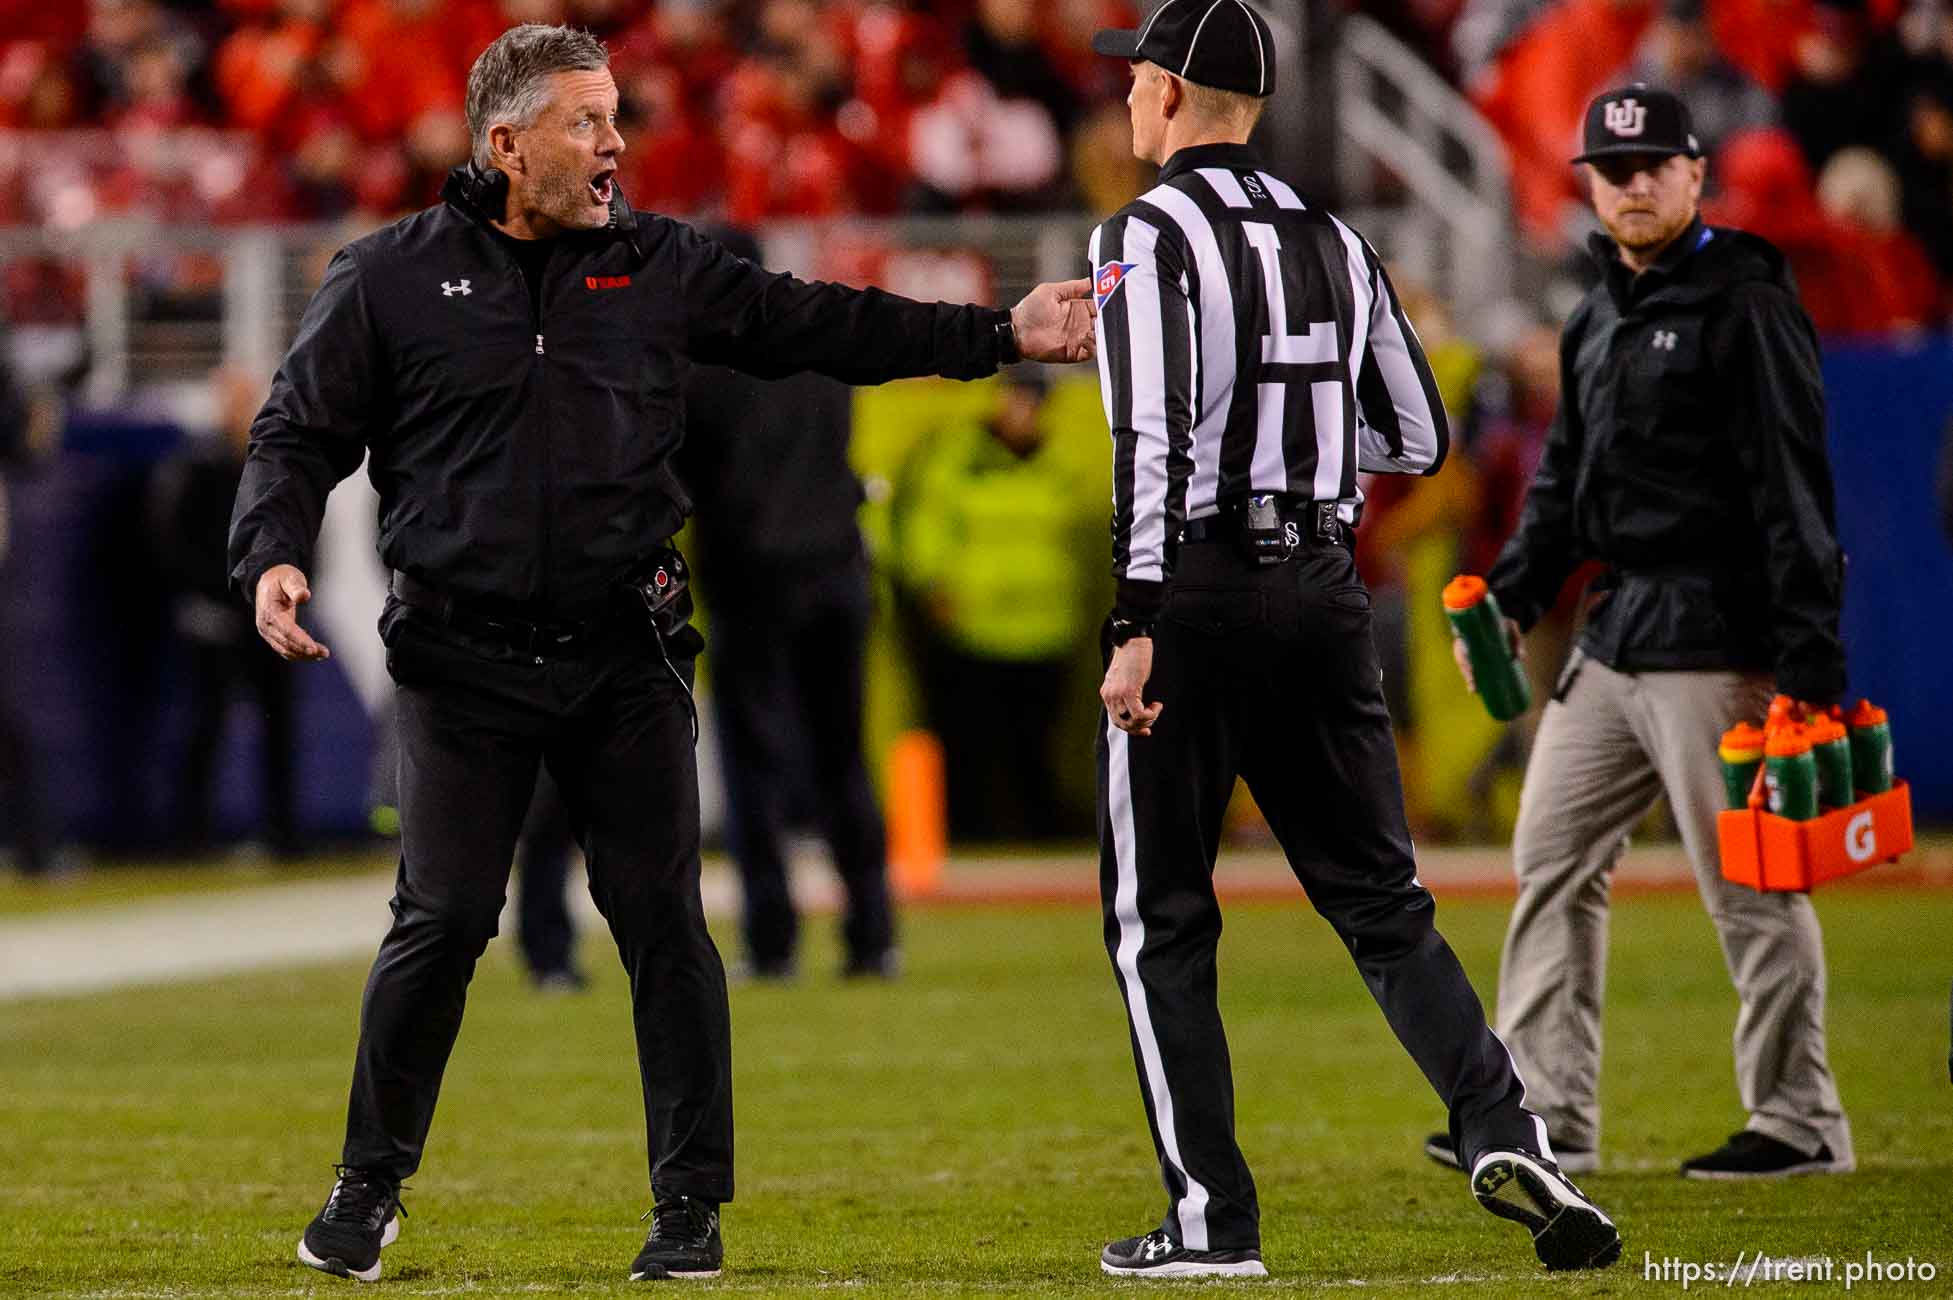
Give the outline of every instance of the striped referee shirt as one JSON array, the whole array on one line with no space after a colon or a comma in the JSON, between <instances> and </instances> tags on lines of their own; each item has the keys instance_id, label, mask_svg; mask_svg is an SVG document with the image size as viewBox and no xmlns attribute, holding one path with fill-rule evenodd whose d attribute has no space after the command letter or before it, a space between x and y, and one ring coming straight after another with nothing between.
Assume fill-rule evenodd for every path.
<instances>
[{"instance_id":1,"label":"striped referee shirt","mask_svg":"<svg viewBox=\"0 0 1953 1300\"><path fill-rule=\"evenodd\" d=\"M1435 473L1448 450L1447 424L1430 367L1373 248L1352 229L1263 168L1248 145L1214 144L1181 149L1165 164L1159 185L1099 226L1091 237L1102 397L1114 441L1114 562L1120 618L1148 621L1163 604L1183 525L1254 493L1283 493L1298 501L1335 502L1342 522L1354 525L1361 502L1358 472Z\"/></svg>"}]
</instances>

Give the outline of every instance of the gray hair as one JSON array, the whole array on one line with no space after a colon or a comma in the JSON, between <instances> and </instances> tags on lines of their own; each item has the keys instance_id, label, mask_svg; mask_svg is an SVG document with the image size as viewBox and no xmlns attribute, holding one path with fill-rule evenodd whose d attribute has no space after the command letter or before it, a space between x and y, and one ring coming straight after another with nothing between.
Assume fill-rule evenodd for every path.
<instances>
[{"instance_id":1,"label":"gray hair","mask_svg":"<svg viewBox=\"0 0 1953 1300\"><path fill-rule=\"evenodd\" d=\"M510 123L522 128L533 124L547 104L547 78L558 72L603 70L608 67L608 53L603 43L586 31L559 26L529 23L510 28L489 45L475 61L469 73L466 95L466 119L471 139L472 161L485 169L492 160L488 132L496 123Z\"/></svg>"}]
</instances>

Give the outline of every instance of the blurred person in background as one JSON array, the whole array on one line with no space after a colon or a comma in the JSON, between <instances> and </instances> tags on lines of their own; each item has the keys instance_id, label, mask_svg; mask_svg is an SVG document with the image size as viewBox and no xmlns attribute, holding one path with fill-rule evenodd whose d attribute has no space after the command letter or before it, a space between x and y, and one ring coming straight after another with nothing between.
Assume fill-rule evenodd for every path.
<instances>
[{"instance_id":1,"label":"blurred person in background","mask_svg":"<svg viewBox=\"0 0 1953 1300\"><path fill-rule=\"evenodd\" d=\"M1907 227L1919 238L1943 280L1953 284L1953 69L1924 71L1913 86L1908 105L1906 141L1898 156L1902 182L1902 201Z\"/></svg>"},{"instance_id":2,"label":"blurred person in background","mask_svg":"<svg viewBox=\"0 0 1953 1300\"><path fill-rule=\"evenodd\" d=\"M76 871L80 860L57 850L53 813L47 801L44 770L39 749L15 691L22 648L18 642L20 632L8 614L21 607L17 585L22 578L17 561L9 564L11 516L8 497L9 480L24 473L49 450L58 421L51 405L31 396L20 384L9 355L10 334L0 326L0 668L0 755L0 837L11 843L14 867L25 877L43 879Z\"/></svg>"},{"instance_id":3,"label":"blurred person in background","mask_svg":"<svg viewBox=\"0 0 1953 1300\"><path fill-rule=\"evenodd\" d=\"M213 435L192 438L157 469L149 500L154 553L170 593L173 625L187 656L190 723L176 794L175 848L190 858L208 853L214 845L217 758L233 703L241 696L255 706L260 728L256 754L264 844L276 858L291 859L301 851L296 810L294 683L291 667L259 643L250 611L231 598L226 575L229 513L243 472L252 425L266 389L261 375L226 367L209 378L217 420Z\"/></svg>"},{"instance_id":4,"label":"blurred person in background","mask_svg":"<svg viewBox=\"0 0 1953 1300\"><path fill-rule=\"evenodd\" d=\"M1854 219L1860 212L1878 221L1875 197L1863 183L1865 159L1871 158L1873 174L1884 168L1873 153L1858 146L1836 152L1832 160L1844 159L1832 183L1834 211L1823 206L1811 170L1793 140L1782 130L1740 132L1726 142L1720 161L1725 183L1721 197L1705 205L1707 219L1764 237L1788 260L1801 301L1819 331L1828 335L1864 335L1917 327L1936 310L1937 293L1930 267L1913 258L1911 241L1869 228Z\"/></svg>"},{"instance_id":5,"label":"blurred person in background","mask_svg":"<svg viewBox=\"0 0 1953 1300\"><path fill-rule=\"evenodd\" d=\"M812 816L844 887L841 973L848 977L896 975L898 966L883 823L863 747L866 648L872 609L869 562L856 518L864 493L849 461L853 395L849 387L813 373L767 382L718 366L694 366L686 382L686 436L676 468L693 501L696 563L712 633L711 690L726 797L726 846L741 877L745 976L778 980L796 974L800 921L790 888L785 836L802 816ZM732 253L757 263L760 250L751 235L735 227L712 231Z\"/></svg>"},{"instance_id":6,"label":"blurred person in background","mask_svg":"<svg viewBox=\"0 0 1953 1300\"><path fill-rule=\"evenodd\" d=\"M1079 547L1087 531L1068 463L1050 453L1043 419L1049 380L1028 366L1008 373L998 384L996 405L987 419L947 425L917 444L900 472L892 507L893 567L920 641L919 669L928 724L944 747L950 834L957 840L1038 840L1070 832L1057 792L1055 741L1072 660L1090 625Z\"/></svg>"},{"instance_id":7,"label":"blurred person in background","mask_svg":"<svg viewBox=\"0 0 1953 1300\"><path fill-rule=\"evenodd\" d=\"M1774 125L1778 116L1775 97L1719 52L1708 19L1706 0L1665 0L1661 14L1647 34L1627 79L1668 87L1689 105L1704 155L1714 158L1726 137L1739 130Z\"/></svg>"},{"instance_id":8,"label":"blurred person in background","mask_svg":"<svg viewBox=\"0 0 1953 1300\"><path fill-rule=\"evenodd\" d=\"M1903 49L1893 34L1877 30L1862 0L1817 0L1811 10L1811 26L1795 42L1796 70L1781 92L1782 121L1800 147L1813 173L1819 171L1838 150L1859 144L1887 153L1897 149L1905 133L1906 98L1909 81Z\"/></svg>"},{"instance_id":9,"label":"blurred person in background","mask_svg":"<svg viewBox=\"0 0 1953 1300\"><path fill-rule=\"evenodd\" d=\"M516 842L514 869L518 888L516 925L518 949L531 986L542 993L570 993L584 991L589 981L575 960L576 932L568 900L570 868L578 853L568 811L554 778L546 769L538 773L536 788Z\"/></svg>"},{"instance_id":10,"label":"blurred person in background","mask_svg":"<svg viewBox=\"0 0 1953 1300\"><path fill-rule=\"evenodd\" d=\"M1822 710L1842 698L1847 675L1839 628L1844 572L1825 437L1825 402L1816 332L1797 298L1784 256L1759 236L1703 223L1698 211L1705 164L1684 103L1662 90L1635 84L1604 92L1588 107L1580 156L1604 233L1589 242L1603 276L1567 322L1560 348L1562 402L1516 528L1488 576L1515 650L1583 560L1607 565L1578 644L1544 710L1526 773L1512 849L1519 888L1501 959L1498 1027L1566 1168L1599 1166L1601 1019L1612 872L1634 827L1665 795L1740 1002L1732 1047L1745 1126L1719 1147L1682 1163L1685 1177L1722 1180L1849 1172L1855 1164L1851 1132L1828 1061L1824 1015L1827 977L1819 923L1806 894L1760 892L1722 877L1716 826L1725 795L1716 744L1736 721L1759 721L1777 691ZM1426 1142L1431 1158L1457 1168L1459 1154L1447 1134ZM1454 655L1469 684L1470 661L1461 641Z\"/></svg>"},{"instance_id":11,"label":"blurred person in background","mask_svg":"<svg viewBox=\"0 0 1953 1300\"><path fill-rule=\"evenodd\" d=\"M1885 157L1870 149L1856 146L1835 153L1816 180L1818 205L1840 227L1863 281L1863 293L1878 303L1882 329L1908 331L1938 326L1944 322L1945 308L1941 279L1921 243L1902 226L1902 187L1897 171Z\"/></svg>"},{"instance_id":12,"label":"blurred person in background","mask_svg":"<svg viewBox=\"0 0 1953 1300\"><path fill-rule=\"evenodd\" d=\"M631 1280L718 1275L724 1256L719 1207L734 1196L729 1009L723 968L702 911L692 669L703 640L690 623L689 569L671 542L689 506L669 463L685 429L680 383L691 361L726 364L769 379L808 370L860 384L930 374L977 379L1019 359L1083 361L1093 353L1088 281L1040 285L1012 310L928 303L769 273L669 218L631 210L616 190L618 97L603 45L583 31L530 25L504 31L476 60L467 84L472 159L449 176L441 203L349 244L333 257L256 421L231 523L230 582L255 609L259 634L285 659L317 663L330 653L299 621L326 496L366 458L381 499L381 557L395 575L381 627L398 692L402 833L393 915L365 991L338 1178L296 1247L306 1266L372 1282L401 1226L400 1184L418 1168L476 964L497 929L515 845L542 765L555 776L630 981L653 1211Z\"/></svg>"}]
</instances>

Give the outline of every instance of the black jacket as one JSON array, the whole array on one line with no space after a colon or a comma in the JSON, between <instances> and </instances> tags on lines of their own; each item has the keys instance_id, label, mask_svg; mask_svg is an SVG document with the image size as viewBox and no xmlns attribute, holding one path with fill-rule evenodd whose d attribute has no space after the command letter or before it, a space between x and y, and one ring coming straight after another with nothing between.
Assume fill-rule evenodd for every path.
<instances>
[{"instance_id":1,"label":"black jacket","mask_svg":"<svg viewBox=\"0 0 1953 1300\"><path fill-rule=\"evenodd\" d=\"M1608 566L1580 644L1590 655L1620 670L1774 669L1779 690L1813 702L1833 702L1845 689L1845 660L1838 632L1844 561L1837 541L1817 340L1780 252L1756 235L1696 223L1640 277L1632 275L1604 236L1594 240L1604 276L1570 318L1561 342L1562 402L1517 528L1489 576L1502 607L1524 627L1538 620L1574 567L1590 557Z\"/></svg>"},{"instance_id":2,"label":"black jacket","mask_svg":"<svg viewBox=\"0 0 1953 1300\"><path fill-rule=\"evenodd\" d=\"M800 281L736 257L679 222L614 203L609 229L558 236L535 311L516 260L488 224L503 200L498 178L463 168L451 175L440 204L345 246L332 260L256 422L230 529L230 583L249 602L260 574L279 562L307 568L328 491L371 451L369 472L381 499L379 546L382 561L465 602L538 619L585 616L679 528L688 505L667 463L683 435L682 390L689 361L720 363L769 379L809 369L855 384L928 374L975 379L998 368L1003 310L911 302L879 291Z\"/></svg>"},{"instance_id":3,"label":"black jacket","mask_svg":"<svg viewBox=\"0 0 1953 1300\"><path fill-rule=\"evenodd\" d=\"M756 570L825 568L844 563L861 553L862 541L856 517L865 495L848 459L854 393L849 388L811 373L769 383L719 367L695 366L686 386L686 440L674 463L681 482L698 509L693 531L714 588Z\"/></svg>"}]
</instances>

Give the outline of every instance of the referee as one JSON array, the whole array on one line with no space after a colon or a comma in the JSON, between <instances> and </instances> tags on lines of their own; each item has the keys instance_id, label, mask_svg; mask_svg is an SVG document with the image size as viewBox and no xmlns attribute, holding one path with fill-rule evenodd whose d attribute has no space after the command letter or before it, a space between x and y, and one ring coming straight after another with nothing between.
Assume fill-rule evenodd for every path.
<instances>
[{"instance_id":1,"label":"referee","mask_svg":"<svg viewBox=\"0 0 1953 1300\"><path fill-rule=\"evenodd\" d=\"M1524 1089L1457 960L1433 925L1433 900L1418 882L1371 632L1369 600L1349 547L1362 500L1358 472L1431 473L1443 462L1448 435L1434 380L1376 254L1359 235L1263 168L1246 143L1277 76L1271 32L1243 0L1165 0L1140 30L1099 32L1093 49L1133 62L1129 101L1136 156L1163 166L1159 185L1100 226L1091 239L1102 393L1115 444L1113 546L1118 604L1107 628L1106 725L1098 745L1102 898L1106 941L1127 1009L1135 1060L1169 1205L1160 1227L1104 1247L1102 1270L1122 1276L1263 1276L1255 1185L1233 1134L1233 1082L1216 1000L1216 946L1223 925L1212 882L1222 816L1237 776L1244 776L1314 905L1337 930L1394 1030L1449 1108L1451 1131L1486 1209L1526 1225L1547 1268L1604 1267L1621 1252L1615 1225L1557 1169L1541 1121L1522 1106Z\"/></svg>"}]
</instances>

